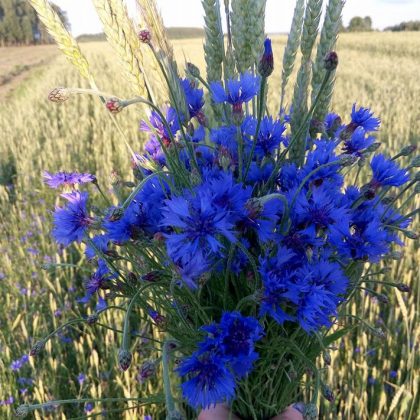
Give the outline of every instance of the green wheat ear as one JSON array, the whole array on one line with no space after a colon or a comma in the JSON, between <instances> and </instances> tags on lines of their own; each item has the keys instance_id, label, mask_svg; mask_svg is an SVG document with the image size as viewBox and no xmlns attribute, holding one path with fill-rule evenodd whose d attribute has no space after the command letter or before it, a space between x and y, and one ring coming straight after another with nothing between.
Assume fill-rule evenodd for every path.
<instances>
[{"instance_id":1,"label":"green wheat ear","mask_svg":"<svg viewBox=\"0 0 420 420\"><path fill-rule=\"evenodd\" d=\"M204 47L207 75L208 82L216 81L222 79L222 64L225 58L224 35L223 35L220 10L220 5L219 0L202 0L202 4L205 12L204 18L205 22L205 42Z\"/></svg>"},{"instance_id":2,"label":"green wheat ear","mask_svg":"<svg viewBox=\"0 0 420 420\"><path fill-rule=\"evenodd\" d=\"M308 95L311 73L311 56L318 32L323 0L308 0L305 15L301 40L301 46L302 60L294 90L293 101L293 110L291 122L292 132L292 137L298 134L299 138L295 140L295 146L292 147L290 153L292 160L300 164L304 156L305 141L310 122L305 123L308 126L302 128L302 124L304 124L304 119L308 111Z\"/></svg>"},{"instance_id":3,"label":"green wheat ear","mask_svg":"<svg viewBox=\"0 0 420 420\"><path fill-rule=\"evenodd\" d=\"M81 51L79 45L67 30L58 15L51 6L48 0L29 0L31 5L36 11L40 19L56 42L59 48L73 65L77 68L81 75L92 83L94 83L89 67L89 64L86 58Z\"/></svg>"},{"instance_id":4,"label":"green wheat ear","mask_svg":"<svg viewBox=\"0 0 420 420\"><path fill-rule=\"evenodd\" d=\"M344 0L329 0L325 18L321 33L320 40L317 51L316 59L313 65L312 88L312 102L314 101L322 83L322 81L325 75L324 62L324 58L328 52L334 50L341 21L341 16L344 4ZM322 93L314 112L314 118L319 121L323 121L324 120L329 108L334 87L335 79L333 74L329 83Z\"/></svg>"},{"instance_id":5,"label":"green wheat ear","mask_svg":"<svg viewBox=\"0 0 420 420\"><path fill-rule=\"evenodd\" d=\"M263 47L265 28L264 29L266 0L232 0L232 11L230 16L232 25L232 40L234 48L237 67L238 71L242 73L254 65L260 58Z\"/></svg>"},{"instance_id":6,"label":"green wheat ear","mask_svg":"<svg viewBox=\"0 0 420 420\"><path fill-rule=\"evenodd\" d=\"M295 8L291 27L284 52L283 59L283 65L281 83L281 92L280 109L283 108L286 88L289 78L293 70L297 52L299 47L302 32L303 18L305 10L305 0L297 0Z\"/></svg>"}]
</instances>

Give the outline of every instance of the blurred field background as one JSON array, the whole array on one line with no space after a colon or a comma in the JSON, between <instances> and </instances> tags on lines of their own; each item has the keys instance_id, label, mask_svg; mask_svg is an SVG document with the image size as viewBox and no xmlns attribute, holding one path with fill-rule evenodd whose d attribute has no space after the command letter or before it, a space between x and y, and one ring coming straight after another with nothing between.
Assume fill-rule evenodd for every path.
<instances>
[{"instance_id":1,"label":"blurred field background","mask_svg":"<svg viewBox=\"0 0 420 420\"><path fill-rule=\"evenodd\" d=\"M41 171L73 170L96 173L101 185L107 188L112 173L131 181L129 154L107 111L97 98L79 95L62 104L47 102L48 91L57 86L88 87L74 68L52 46L20 48L0 48L0 307L0 418L11 418L14 407L23 402L42 402L50 399L120 397L143 395L153 392L156 383L141 384L137 379L137 367L147 358L148 343L139 342L132 368L122 374L116 367L117 333L100 325L89 327L85 324L63 329L57 338L49 341L45 352L37 358L25 359L32 343L68 320L90 312L75 300L83 296L83 278L90 274L78 268L83 262L83 255L80 249L58 249L49 236L51 221L50 211L55 205L55 194L42 184ZM387 305L362 292L348 308L350 314L364 315L371 324L382 327L387 333L386 339L375 338L361 327L337 344L337 350L332 353L332 365L325 373L326 382L337 396L333 404L320 400L321 419L416 419L419 412L419 341L418 310L420 297L418 272L419 252L412 240L406 247L404 260L391 262L384 280L407 283L413 290L405 295L394 289L375 289L388 295L390 301ZM407 144L420 144L420 85L419 78L420 36L416 33L341 34L337 49L340 61L332 109L348 121L352 103L371 107L382 120L382 128L378 135L385 153L393 155ZM132 96L116 56L106 43L82 43L81 47L88 57L98 88L124 98ZM139 408L119 413L127 405L73 404L36 413L32 418L85 418L90 415L105 418L141 418L140 414L155 414L160 419L163 407ZM131 106L116 116L133 149L140 151L143 139L137 127L144 113L141 107ZM269 108L273 114L278 113L282 54L286 38L279 36L274 38L275 72L270 79ZM176 56L182 69L184 56L205 71L201 39L174 40ZM120 329L123 320L104 314L99 322ZM48 269L51 262L63 264L62 269ZM289 83L289 104L292 89Z\"/></svg>"}]
</instances>

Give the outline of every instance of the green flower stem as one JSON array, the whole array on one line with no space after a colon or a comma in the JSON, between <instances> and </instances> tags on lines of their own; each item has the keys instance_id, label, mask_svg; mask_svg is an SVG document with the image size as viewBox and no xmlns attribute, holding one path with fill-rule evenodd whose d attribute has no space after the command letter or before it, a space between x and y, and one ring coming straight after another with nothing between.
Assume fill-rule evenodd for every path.
<instances>
[{"instance_id":1,"label":"green flower stem","mask_svg":"<svg viewBox=\"0 0 420 420\"><path fill-rule=\"evenodd\" d=\"M124 320L123 335L122 346L120 347L124 350L129 350L130 340L129 324L130 324L129 320L134 304L137 299L139 295L143 290L143 288L140 288L135 294L128 305Z\"/></svg>"},{"instance_id":2,"label":"green flower stem","mask_svg":"<svg viewBox=\"0 0 420 420\"><path fill-rule=\"evenodd\" d=\"M99 185L100 184L96 181L94 184L96 188L105 201L108 206L112 206L112 204L108 197L105 195L103 191Z\"/></svg>"},{"instance_id":3,"label":"green flower stem","mask_svg":"<svg viewBox=\"0 0 420 420\"><path fill-rule=\"evenodd\" d=\"M163 349L162 361L163 369L163 374L164 390L166 406L167 414L167 418L169 418L171 413L175 412L175 405L171 390L170 379L170 372L169 365L170 361L169 352L169 346L171 341L167 340L164 342Z\"/></svg>"},{"instance_id":4,"label":"green flower stem","mask_svg":"<svg viewBox=\"0 0 420 420\"><path fill-rule=\"evenodd\" d=\"M262 77L260 83L260 93L258 97L258 116L256 129L253 140L252 145L251 151L247 163L244 175L244 181L246 181L247 177L252 161L255 150L262 119L264 113L265 105L266 92L267 82L267 77Z\"/></svg>"},{"instance_id":5,"label":"green flower stem","mask_svg":"<svg viewBox=\"0 0 420 420\"><path fill-rule=\"evenodd\" d=\"M151 397L145 398L138 398L132 397L124 398L126 397L108 398L84 398L78 399L56 400L50 401L45 403L35 404L30 405L25 403L18 408L24 408L28 413L33 411L50 407L53 405L76 404L83 404L87 402L100 402L105 403L112 402L129 401L133 401L142 402L142 405L162 403L162 396L156 395Z\"/></svg>"}]
</instances>

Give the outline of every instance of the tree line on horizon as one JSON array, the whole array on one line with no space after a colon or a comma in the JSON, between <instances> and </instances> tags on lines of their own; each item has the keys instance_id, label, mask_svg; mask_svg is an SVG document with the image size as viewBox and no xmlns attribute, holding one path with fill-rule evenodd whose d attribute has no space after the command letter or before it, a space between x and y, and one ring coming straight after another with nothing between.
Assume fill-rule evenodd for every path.
<instances>
[{"instance_id":1,"label":"tree line on horizon","mask_svg":"<svg viewBox=\"0 0 420 420\"><path fill-rule=\"evenodd\" d=\"M0 46L26 45L52 43L53 41L45 28L40 21L35 11L27 0L0 0ZM57 6L53 4L53 8L58 14L66 27L70 30L70 25L66 13Z\"/></svg>"},{"instance_id":2,"label":"tree line on horizon","mask_svg":"<svg viewBox=\"0 0 420 420\"><path fill-rule=\"evenodd\" d=\"M27 0L0 0L0 46L25 45L52 43L53 41L44 27L33 9ZM342 24L341 32L368 32L373 30L371 17L367 16L365 17L355 16L350 21L347 27ZM199 37L203 36L204 32L201 28L168 28L168 36L173 39ZM420 31L420 21L410 21L408 22L403 22L397 25L385 28L384 31ZM79 42L105 40L105 34L83 34L78 37ZM52 4L53 8L57 12L67 29L70 29L70 24L67 17L67 14L56 5Z\"/></svg>"}]
</instances>

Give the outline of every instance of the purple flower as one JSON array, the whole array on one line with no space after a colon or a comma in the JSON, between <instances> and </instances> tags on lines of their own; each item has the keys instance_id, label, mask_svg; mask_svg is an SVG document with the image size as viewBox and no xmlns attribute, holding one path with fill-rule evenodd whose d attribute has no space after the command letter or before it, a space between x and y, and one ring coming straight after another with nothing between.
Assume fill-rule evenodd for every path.
<instances>
[{"instance_id":1,"label":"purple flower","mask_svg":"<svg viewBox=\"0 0 420 420\"><path fill-rule=\"evenodd\" d=\"M356 104L353 104L351 115L352 125L359 127L363 127L365 131L369 132L370 131L377 131L379 127L380 123L380 119L376 117L373 117L374 113L368 108L361 107L356 111Z\"/></svg>"},{"instance_id":2,"label":"purple flower","mask_svg":"<svg viewBox=\"0 0 420 420\"><path fill-rule=\"evenodd\" d=\"M185 94L185 96L189 111L189 117L192 118L199 116L201 112L204 105L203 93L203 89L197 89L195 82L186 78L184 79L180 79L180 82Z\"/></svg>"},{"instance_id":3,"label":"purple flower","mask_svg":"<svg viewBox=\"0 0 420 420\"><path fill-rule=\"evenodd\" d=\"M235 382L233 374L227 366L225 359L214 354L210 354L200 355L195 354L183 360L177 370L181 377L189 378L181 384L182 392L184 397L191 406L196 409L203 408L208 408L218 403L227 402L233 399L235 394Z\"/></svg>"},{"instance_id":4,"label":"purple flower","mask_svg":"<svg viewBox=\"0 0 420 420\"><path fill-rule=\"evenodd\" d=\"M376 188L386 186L391 186L398 187L404 184L409 181L410 177L405 168L401 169L395 161L388 159L382 154L378 154L372 158L371 164L371 168L373 173L373 178L371 184Z\"/></svg>"},{"instance_id":5,"label":"purple flower","mask_svg":"<svg viewBox=\"0 0 420 420\"><path fill-rule=\"evenodd\" d=\"M52 233L57 242L65 246L67 246L75 241L80 243L92 221L88 213L86 206L88 198L88 193L75 191L75 192L60 195L69 201L65 208L57 207L54 213L54 228Z\"/></svg>"},{"instance_id":6,"label":"purple flower","mask_svg":"<svg viewBox=\"0 0 420 420\"><path fill-rule=\"evenodd\" d=\"M354 132L349 139L344 142L343 152L347 154L354 154L358 156L362 156L361 152L370 146L375 142L375 137L366 135L366 132L363 127L358 127Z\"/></svg>"},{"instance_id":7,"label":"purple flower","mask_svg":"<svg viewBox=\"0 0 420 420\"><path fill-rule=\"evenodd\" d=\"M79 385L82 386L84 382L86 379L86 375L84 373L80 373L77 378L78 380Z\"/></svg>"},{"instance_id":8,"label":"purple flower","mask_svg":"<svg viewBox=\"0 0 420 420\"><path fill-rule=\"evenodd\" d=\"M55 189L62 185L67 186L73 186L76 184L82 184L96 181L96 177L94 175L87 173L65 172L58 172L54 174L44 171L43 176L44 182L50 187Z\"/></svg>"},{"instance_id":9,"label":"purple flower","mask_svg":"<svg viewBox=\"0 0 420 420\"><path fill-rule=\"evenodd\" d=\"M256 76L249 72L245 72L239 76L239 80L233 79L228 79L226 87L226 91L220 82L212 82L210 86L214 102L219 103L226 102L234 106L241 105L249 101L258 93L259 89L260 77Z\"/></svg>"}]
</instances>

